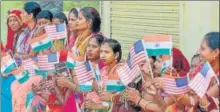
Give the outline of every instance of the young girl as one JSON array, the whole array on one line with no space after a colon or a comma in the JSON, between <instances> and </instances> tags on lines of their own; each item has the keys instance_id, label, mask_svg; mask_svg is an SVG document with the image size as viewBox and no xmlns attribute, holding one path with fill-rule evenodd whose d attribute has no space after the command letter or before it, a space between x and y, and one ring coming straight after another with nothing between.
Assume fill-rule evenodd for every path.
<instances>
[{"instance_id":1,"label":"young girl","mask_svg":"<svg viewBox=\"0 0 220 112\"><path fill-rule=\"evenodd\" d=\"M110 92L106 92L107 88L107 84L106 86L108 80L119 80L119 77L116 71L117 68L121 66L122 66L121 59L122 54L121 50L121 46L120 45L116 40L112 39L107 39L101 46L100 53L100 57L105 66L105 67L102 68L100 72L101 74L101 81L102 79L101 86L103 87L102 90L105 90L99 93L100 100L101 98L101 103L96 103L92 100L88 99L85 103L85 107L92 110L96 110L113 111L111 108L110 99L110 95L114 93ZM105 100L105 104L104 102ZM107 103L108 102L110 103Z\"/></svg>"}]
</instances>

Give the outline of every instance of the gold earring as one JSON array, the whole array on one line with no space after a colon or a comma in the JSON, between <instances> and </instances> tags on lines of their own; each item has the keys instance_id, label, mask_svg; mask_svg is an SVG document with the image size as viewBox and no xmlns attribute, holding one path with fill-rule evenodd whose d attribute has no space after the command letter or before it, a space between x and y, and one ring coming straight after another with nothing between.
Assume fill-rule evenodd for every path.
<instances>
[{"instance_id":1,"label":"gold earring","mask_svg":"<svg viewBox=\"0 0 220 112\"><path fill-rule=\"evenodd\" d=\"M91 24L89 22L88 26L89 30L91 28Z\"/></svg>"}]
</instances>

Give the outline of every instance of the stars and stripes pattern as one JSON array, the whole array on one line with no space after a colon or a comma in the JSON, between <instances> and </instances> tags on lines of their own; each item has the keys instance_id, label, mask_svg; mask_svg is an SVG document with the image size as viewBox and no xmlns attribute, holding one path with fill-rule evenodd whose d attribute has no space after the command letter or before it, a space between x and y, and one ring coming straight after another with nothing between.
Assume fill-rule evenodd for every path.
<instances>
[{"instance_id":1,"label":"stars and stripes pattern","mask_svg":"<svg viewBox=\"0 0 220 112\"><path fill-rule=\"evenodd\" d=\"M54 25L49 25L45 26L45 28L46 32L51 40L55 40L67 38L67 35L66 24L64 23L60 24Z\"/></svg>"},{"instance_id":2,"label":"stars and stripes pattern","mask_svg":"<svg viewBox=\"0 0 220 112\"><path fill-rule=\"evenodd\" d=\"M147 59L147 55L146 55L144 47L143 40L138 40L138 41L134 43L132 47L131 47L129 52L128 59L126 59L130 61L128 62L131 68L132 68L136 65L140 63L142 61Z\"/></svg>"},{"instance_id":3,"label":"stars and stripes pattern","mask_svg":"<svg viewBox=\"0 0 220 112\"><path fill-rule=\"evenodd\" d=\"M87 62L83 62L85 63L81 65L75 67L75 71L78 82L80 84L93 80L94 77L92 76L94 76L91 64L89 61L85 61Z\"/></svg>"},{"instance_id":4,"label":"stars and stripes pattern","mask_svg":"<svg viewBox=\"0 0 220 112\"><path fill-rule=\"evenodd\" d=\"M189 91L188 83L188 79L187 76L183 77L173 77L165 75L164 74L163 79L164 91L169 94L182 94L188 91Z\"/></svg>"},{"instance_id":5,"label":"stars and stripes pattern","mask_svg":"<svg viewBox=\"0 0 220 112\"><path fill-rule=\"evenodd\" d=\"M51 53L53 54L43 55L39 55L38 58L38 63L39 69L44 71L51 70L55 70L55 64L59 63L59 53Z\"/></svg>"},{"instance_id":6,"label":"stars and stripes pattern","mask_svg":"<svg viewBox=\"0 0 220 112\"><path fill-rule=\"evenodd\" d=\"M208 62L206 62L201 68L201 69L191 81L190 80L189 86L191 89L195 91L200 98L203 98L209 86L211 79L211 78L215 76L215 74L212 68Z\"/></svg>"},{"instance_id":7,"label":"stars and stripes pattern","mask_svg":"<svg viewBox=\"0 0 220 112\"><path fill-rule=\"evenodd\" d=\"M119 74L120 79L125 86L126 84L126 86L133 81L140 75L141 75L141 73L139 67L137 65L132 68L128 66L130 65L128 63L124 63L126 64L122 67L118 69L117 70L118 76Z\"/></svg>"},{"instance_id":8,"label":"stars and stripes pattern","mask_svg":"<svg viewBox=\"0 0 220 112\"><path fill-rule=\"evenodd\" d=\"M129 53L127 61L124 66L118 69L117 70L118 76L119 74L120 79L124 85L128 85L128 84L136 79L140 74L140 70L138 66L138 64L142 61L147 60L148 56L147 56L145 51L144 46L143 40L139 40L135 42L131 48Z\"/></svg>"}]
</instances>

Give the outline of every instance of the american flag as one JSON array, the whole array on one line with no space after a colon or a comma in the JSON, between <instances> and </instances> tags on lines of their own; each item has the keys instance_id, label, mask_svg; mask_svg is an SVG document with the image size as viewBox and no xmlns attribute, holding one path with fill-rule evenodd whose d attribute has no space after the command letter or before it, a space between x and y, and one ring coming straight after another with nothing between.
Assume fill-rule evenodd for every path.
<instances>
[{"instance_id":1,"label":"american flag","mask_svg":"<svg viewBox=\"0 0 220 112\"><path fill-rule=\"evenodd\" d=\"M138 64L142 61L147 59L148 58L145 51L144 47L143 40L139 40L135 42L131 48L129 53L127 61L124 66L118 69L117 71L119 76L121 80L124 85L128 85L131 82L135 80L135 78L137 78L140 74L140 70L138 66Z\"/></svg>"},{"instance_id":2,"label":"american flag","mask_svg":"<svg viewBox=\"0 0 220 112\"><path fill-rule=\"evenodd\" d=\"M67 38L66 24L64 23L60 24L54 25L49 25L45 26L45 28L46 32L51 39L51 40L55 40Z\"/></svg>"},{"instance_id":3,"label":"american flag","mask_svg":"<svg viewBox=\"0 0 220 112\"><path fill-rule=\"evenodd\" d=\"M126 84L126 86L133 81L141 74L140 71L139 67L137 65L132 68L130 67L129 63L124 63L126 64L122 67L118 69L117 70L118 76L119 74L120 79L125 86Z\"/></svg>"},{"instance_id":4,"label":"american flag","mask_svg":"<svg viewBox=\"0 0 220 112\"><path fill-rule=\"evenodd\" d=\"M59 53L51 53L53 54L43 55L38 55L38 63L39 69L44 71L55 70L55 64L59 63Z\"/></svg>"},{"instance_id":5,"label":"american flag","mask_svg":"<svg viewBox=\"0 0 220 112\"><path fill-rule=\"evenodd\" d=\"M191 81L190 80L189 86L191 89L195 91L200 98L203 98L209 86L211 79L211 78L215 76L215 74L212 68L208 62L204 63L204 64L201 69Z\"/></svg>"},{"instance_id":6,"label":"american flag","mask_svg":"<svg viewBox=\"0 0 220 112\"><path fill-rule=\"evenodd\" d=\"M133 45L130 49L128 57L127 61L128 60L129 60L128 62L130 67L132 68L138 64L142 61L147 59L147 57L144 47L143 40L138 40L138 41L133 44Z\"/></svg>"},{"instance_id":7,"label":"american flag","mask_svg":"<svg viewBox=\"0 0 220 112\"><path fill-rule=\"evenodd\" d=\"M29 75L36 75L36 74L35 70L38 69L37 62L33 61L32 58L28 58L30 59L23 60L24 68L26 70L31 74Z\"/></svg>"},{"instance_id":8,"label":"american flag","mask_svg":"<svg viewBox=\"0 0 220 112\"><path fill-rule=\"evenodd\" d=\"M75 67L75 71L78 82L80 84L90 81L92 81L94 77L94 73L92 69L91 63L88 61L87 61L81 65Z\"/></svg>"},{"instance_id":9,"label":"american flag","mask_svg":"<svg viewBox=\"0 0 220 112\"><path fill-rule=\"evenodd\" d=\"M188 80L187 76L183 77L173 77L165 75L164 74L163 79L164 91L169 94L181 94L186 93L189 89L188 84Z\"/></svg>"}]
</instances>

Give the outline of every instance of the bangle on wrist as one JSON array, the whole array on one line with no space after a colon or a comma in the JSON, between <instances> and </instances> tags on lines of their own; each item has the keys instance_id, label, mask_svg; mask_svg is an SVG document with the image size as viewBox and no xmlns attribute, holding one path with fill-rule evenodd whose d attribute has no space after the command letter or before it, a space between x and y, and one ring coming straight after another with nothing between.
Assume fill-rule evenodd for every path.
<instances>
[{"instance_id":1,"label":"bangle on wrist","mask_svg":"<svg viewBox=\"0 0 220 112\"><path fill-rule=\"evenodd\" d=\"M211 103L208 103L204 106L200 104L198 105L203 108L207 108L210 104Z\"/></svg>"},{"instance_id":2,"label":"bangle on wrist","mask_svg":"<svg viewBox=\"0 0 220 112\"><path fill-rule=\"evenodd\" d=\"M107 111L109 111L111 107L109 104L106 109L105 107L106 112Z\"/></svg>"}]
</instances>

